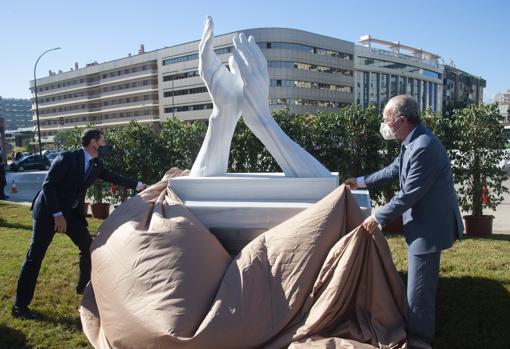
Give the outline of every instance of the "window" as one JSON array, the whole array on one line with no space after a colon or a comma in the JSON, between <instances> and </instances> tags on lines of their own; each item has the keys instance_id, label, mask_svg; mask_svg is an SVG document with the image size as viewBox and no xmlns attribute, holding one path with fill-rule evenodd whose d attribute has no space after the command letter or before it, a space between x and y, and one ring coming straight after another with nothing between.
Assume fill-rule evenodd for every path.
<instances>
[{"instance_id":1,"label":"window","mask_svg":"<svg viewBox=\"0 0 510 349\"><path fill-rule=\"evenodd\" d=\"M170 97L175 96L192 94L203 93L207 92L207 88L205 87L200 87L198 88L187 89L172 91L165 91L164 93L164 97Z\"/></svg>"},{"instance_id":2,"label":"window","mask_svg":"<svg viewBox=\"0 0 510 349\"><path fill-rule=\"evenodd\" d=\"M214 108L212 103L207 103L205 104L199 104L182 106L174 107L165 107L164 110L165 113L183 112L201 110L205 110Z\"/></svg>"},{"instance_id":3,"label":"window","mask_svg":"<svg viewBox=\"0 0 510 349\"><path fill-rule=\"evenodd\" d=\"M348 76L353 77L353 71L351 70L344 69L325 66L311 64L298 62L288 61L268 61L268 68L296 69L301 70L322 72L323 73L327 73Z\"/></svg>"},{"instance_id":4,"label":"window","mask_svg":"<svg viewBox=\"0 0 510 349\"><path fill-rule=\"evenodd\" d=\"M169 81L184 79L194 77L198 77L199 75L198 70L193 70L195 71L192 71L181 73L170 75L163 76L163 80L164 82Z\"/></svg>"},{"instance_id":5,"label":"window","mask_svg":"<svg viewBox=\"0 0 510 349\"><path fill-rule=\"evenodd\" d=\"M283 49L303 51L323 55L335 57L348 60L352 60L353 57L352 54L337 51L328 49L320 48L315 47L301 44L284 42L257 42L260 48L265 49Z\"/></svg>"},{"instance_id":6,"label":"window","mask_svg":"<svg viewBox=\"0 0 510 349\"><path fill-rule=\"evenodd\" d=\"M198 53L196 53L194 54L186 55L184 56L166 59L165 58L162 62L163 65L169 65L184 62L198 59Z\"/></svg>"},{"instance_id":7,"label":"window","mask_svg":"<svg viewBox=\"0 0 510 349\"><path fill-rule=\"evenodd\" d=\"M269 100L269 104L277 106L278 105L284 105L288 106L292 105L297 106L312 106L332 108L340 108L345 106L350 103L345 103L333 101L323 100L316 100L297 98L273 98Z\"/></svg>"},{"instance_id":8,"label":"window","mask_svg":"<svg viewBox=\"0 0 510 349\"><path fill-rule=\"evenodd\" d=\"M364 57L358 57L358 64L365 65L394 70L398 70L410 73L418 74L438 79L441 79L441 74L436 72L410 65L406 64L393 62L389 61L370 58Z\"/></svg>"}]
</instances>

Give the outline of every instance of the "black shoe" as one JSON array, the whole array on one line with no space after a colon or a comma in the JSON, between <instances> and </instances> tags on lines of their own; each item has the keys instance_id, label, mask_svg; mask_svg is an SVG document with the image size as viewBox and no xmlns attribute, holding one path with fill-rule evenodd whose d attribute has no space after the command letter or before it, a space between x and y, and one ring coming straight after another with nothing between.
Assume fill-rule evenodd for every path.
<instances>
[{"instance_id":1,"label":"black shoe","mask_svg":"<svg viewBox=\"0 0 510 349\"><path fill-rule=\"evenodd\" d=\"M23 320L39 320L40 316L34 313L26 306L19 306L13 305L11 313L14 317Z\"/></svg>"},{"instance_id":2,"label":"black shoe","mask_svg":"<svg viewBox=\"0 0 510 349\"><path fill-rule=\"evenodd\" d=\"M76 293L81 295L83 294L86 287L88 283L88 281L86 282L82 282L80 281L76 287L75 289Z\"/></svg>"}]
</instances>

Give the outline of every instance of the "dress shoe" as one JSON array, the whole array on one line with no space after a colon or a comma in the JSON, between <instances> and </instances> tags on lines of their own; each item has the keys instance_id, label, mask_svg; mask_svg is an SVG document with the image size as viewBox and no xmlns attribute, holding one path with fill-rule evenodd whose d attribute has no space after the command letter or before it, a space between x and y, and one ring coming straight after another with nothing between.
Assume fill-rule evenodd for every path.
<instances>
[{"instance_id":1,"label":"dress shoe","mask_svg":"<svg viewBox=\"0 0 510 349\"><path fill-rule=\"evenodd\" d=\"M13 305L11 313L14 317L23 320L39 320L40 316L32 312L28 307L24 306L19 306Z\"/></svg>"}]
</instances>

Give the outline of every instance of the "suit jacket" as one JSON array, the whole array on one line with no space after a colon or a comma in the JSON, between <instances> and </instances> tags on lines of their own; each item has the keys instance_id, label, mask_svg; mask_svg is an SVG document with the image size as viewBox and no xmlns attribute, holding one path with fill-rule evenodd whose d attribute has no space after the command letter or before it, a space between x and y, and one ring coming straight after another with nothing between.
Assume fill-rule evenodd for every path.
<instances>
[{"instance_id":1,"label":"suit jacket","mask_svg":"<svg viewBox=\"0 0 510 349\"><path fill-rule=\"evenodd\" d=\"M375 218L383 226L402 214L406 241L412 254L421 254L437 252L449 248L457 238L461 238L464 228L455 192L451 167L447 153L444 147L433 133L422 125L418 125L415 130L407 147L402 149L398 157L387 167L365 177L365 183L369 189L377 187L394 180L400 180L400 190L388 203L376 211Z\"/></svg>"},{"instance_id":2,"label":"suit jacket","mask_svg":"<svg viewBox=\"0 0 510 349\"><path fill-rule=\"evenodd\" d=\"M66 218L69 219L73 210L73 206L78 203L77 211L80 217L86 222L83 207L87 188L98 178L133 189L137 187L137 182L131 179L114 173L105 168L102 161L98 158L94 159L90 173L85 182L84 159L84 150L81 149L73 151L65 152L55 158L43 183L42 188L36 195L32 203L32 215L35 220L50 216L57 212L62 212Z\"/></svg>"}]
</instances>

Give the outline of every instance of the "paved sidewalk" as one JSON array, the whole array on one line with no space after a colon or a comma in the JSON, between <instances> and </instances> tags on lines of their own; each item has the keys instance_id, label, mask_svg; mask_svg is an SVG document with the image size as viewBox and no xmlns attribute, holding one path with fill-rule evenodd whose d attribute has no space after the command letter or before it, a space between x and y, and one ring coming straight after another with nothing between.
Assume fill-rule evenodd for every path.
<instances>
[{"instance_id":1,"label":"paved sidewalk","mask_svg":"<svg viewBox=\"0 0 510 349\"><path fill-rule=\"evenodd\" d=\"M510 235L510 193L504 194L504 199L503 203L498 206L496 211L486 210L485 209L484 214L491 214L495 216L493 223L493 234L505 234ZM506 187L510 189L510 178L502 184Z\"/></svg>"}]
</instances>

